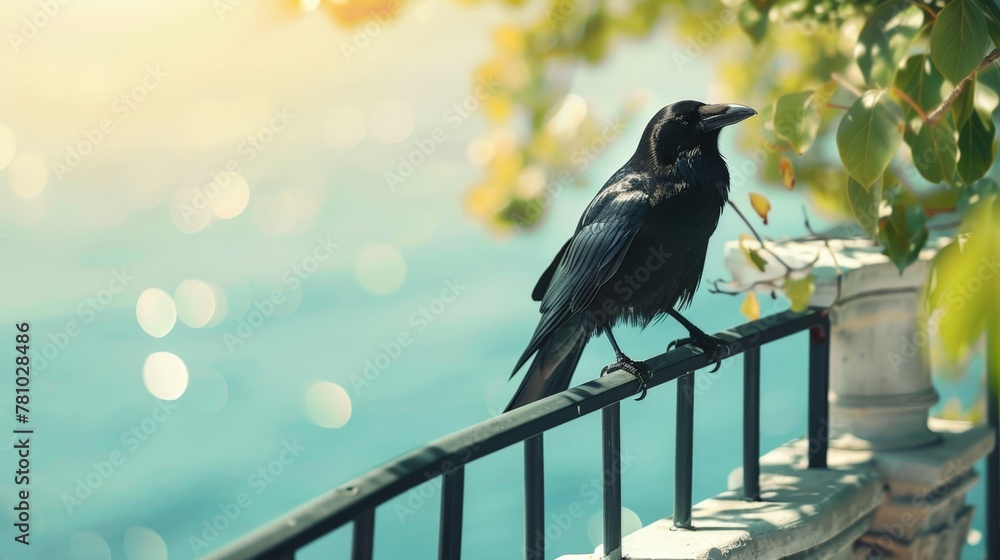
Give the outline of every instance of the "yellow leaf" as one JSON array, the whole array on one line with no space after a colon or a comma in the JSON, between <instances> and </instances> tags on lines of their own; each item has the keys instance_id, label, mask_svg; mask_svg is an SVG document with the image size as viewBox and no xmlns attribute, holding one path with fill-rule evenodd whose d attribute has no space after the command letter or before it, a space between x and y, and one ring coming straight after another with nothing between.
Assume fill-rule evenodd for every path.
<instances>
[{"instance_id":1,"label":"yellow leaf","mask_svg":"<svg viewBox=\"0 0 1000 560\"><path fill-rule=\"evenodd\" d=\"M482 102L487 116L493 123L498 123L506 121L509 117L513 108L512 100L509 95L499 92L495 92Z\"/></svg>"},{"instance_id":2,"label":"yellow leaf","mask_svg":"<svg viewBox=\"0 0 1000 560\"><path fill-rule=\"evenodd\" d=\"M507 203L509 199L507 195L501 188L497 188L497 186L485 183L482 183L472 188L465 196L464 205L466 211L474 217L484 219L492 216L503 208Z\"/></svg>"},{"instance_id":3,"label":"yellow leaf","mask_svg":"<svg viewBox=\"0 0 1000 560\"><path fill-rule=\"evenodd\" d=\"M788 158L783 156L779 161L779 172L782 178L783 183L786 189L791 190L794 188L796 179L792 163ZM766 224L766 217L765 222Z\"/></svg>"},{"instance_id":4,"label":"yellow leaf","mask_svg":"<svg viewBox=\"0 0 1000 560\"><path fill-rule=\"evenodd\" d=\"M492 163L489 170L492 176L492 183L505 187L511 190L516 183L517 178L523 170L523 155L519 152L515 152L496 157Z\"/></svg>"},{"instance_id":5,"label":"yellow leaf","mask_svg":"<svg viewBox=\"0 0 1000 560\"><path fill-rule=\"evenodd\" d=\"M740 311L749 321L757 320L760 316L760 308L758 300L754 292L753 291L749 291L741 306Z\"/></svg>"},{"instance_id":6,"label":"yellow leaf","mask_svg":"<svg viewBox=\"0 0 1000 560\"><path fill-rule=\"evenodd\" d=\"M802 312L807 308L815 291L815 277L811 274L803 278L795 279L790 277L785 280L784 287L785 294L789 299L792 312Z\"/></svg>"},{"instance_id":7,"label":"yellow leaf","mask_svg":"<svg viewBox=\"0 0 1000 560\"><path fill-rule=\"evenodd\" d=\"M768 225L768 214L771 209L771 203L766 197L757 193L750 193L749 195L752 207L763 220L764 225Z\"/></svg>"},{"instance_id":8,"label":"yellow leaf","mask_svg":"<svg viewBox=\"0 0 1000 560\"><path fill-rule=\"evenodd\" d=\"M525 37L521 30L514 26L510 25L500 25L493 30L493 39L500 52L507 54L520 55L524 52L525 44Z\"/></svg>"}]
</instances>

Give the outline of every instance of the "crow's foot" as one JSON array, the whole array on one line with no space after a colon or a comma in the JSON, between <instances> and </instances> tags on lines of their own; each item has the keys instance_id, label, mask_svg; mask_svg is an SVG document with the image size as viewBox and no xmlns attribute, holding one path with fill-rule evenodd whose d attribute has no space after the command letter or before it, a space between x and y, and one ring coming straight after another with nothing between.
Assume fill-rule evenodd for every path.
<instances>
[{"instance_id":1,"label":"crow's foot","mask_svg":"<svg viewBox=\"0 0 1000 560\"><path fill-rule=\"evenodd\" d=\"M687 337L672 341L667 348L668 351L676 347L690 344L700 349L712 358L714 363L714 367L710 372L718 371L721 366L721 361L729 356L729 349L727 344L722 340L716 337L700 332L693 332Z\"/></svg>"},{"instance_id":2,"label":"crow's foot","mask_svg":"<svg viewBox=\"0 0 1000 560\"><path fill-rule=\"evenodd\" d=\"M648 387L646 379L651 376L652 370L645 362L633 360L624 354L618 354L616 362L604 367L601 372L601 376L618 369L625 371L633 376L639 381L641 395L635 400L640 401L646 397Z\"/></svg>"}]
</instances>

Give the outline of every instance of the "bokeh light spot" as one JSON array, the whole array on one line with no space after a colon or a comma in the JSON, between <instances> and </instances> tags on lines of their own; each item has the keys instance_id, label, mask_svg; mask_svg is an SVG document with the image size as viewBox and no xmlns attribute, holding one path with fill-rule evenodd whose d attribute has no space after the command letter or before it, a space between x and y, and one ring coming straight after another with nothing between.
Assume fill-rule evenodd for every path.
<instances>
[{"instance_id":1,"label":"bokeh light spot","mask_svg":"<svg viewBox=\"0 0 1000 560\"><path fill-rule=\"evenodd\" d=\"M495 153L496 149L494 142L488 136L480 136L469 143L466 150L466 154L470 162L476 165L485 165L491 161Z\"/></svg>"},{"instance_id":2,"label":"bokeh light spot","mask_svg":"<svg viewBox=\"0 0 1000 560\"><path fill-rule=\"evenodd\" d=\"M542 194L546 185L546 176L544 171L540 166L534 165L530 165L521 172L518 177L515 188L515 194L520 197L526 199L530 199L538 196Z\"/></svg>"},{"instance_id":3,"label":"bokeh light spot","mask_svg":"<svg viewBox=\"0 0 1000 560\"><path fill-rule=\"evenodd\" d=\"M147 357L143 366L143 381L148 391L155 397L162 400L175 400L185 393L189 380L189 376L187 368L183 361L175 354L168 352L155 352Z\"/></svg>"},{"instance_id":4,"label":"bokeh light spot","mask_svg":"<svg viewBox=\"0 0 1000 560\"><path fill-rule=\"evenodd\" d=\"M213 318L217 311L216 292L210 284L199 280L189 279L180 283L175 291L174 300L177 311L177 317L185 324L193 328L200 328L208 324Z\"/></svg>"},{"instance_id":5,"label":"bokeh light spot","mask_svg":"<svg viewBox=\"0 0 1000 560\"><path fill-rule=\"evenodd\" d=\"M211 203L211 210L218 217L222 219L231 219L241 214L248 205L250 196L250 189L246 180L240 175L235 174L230 176L228 185L218 193Z\"/></svg>"},{"instance_id":6,"label":"bokeh light spot","mask_svg":"<svg viewBox=\"0 0 1000 560\"><path fill-rule=\"evenodd\" d=\"M571 93L566 95L555 113L546 124L546 130L552 135L558 138L569 138L576 134L580 126L586 117L587 113L587 105L585 100L578 95Z\"/></svg>"},{"instance_id":7,"label":"bokeh light spot","mask_svg":"<svg viewBox=\"0 0 1000 560\"><path fill-rule=\"evenodd\" d=\"M14 156L9 165L8 178L13 194L23 200L30 200L38 196L44 189L49 179L49 171L43 156L33 152L20 152Z\"/></svg>"},{"instance_id":8,"label":"bokeh light spot","mask_svg":"<svg viewBox=\"0 0 1000 560\"><path fill-rule=\"evenodd\" d=\"M168 551L166 543L156 531L145 527L132 527L125 532L123 544L127 560L167 560L168 556Z\"/></svg>"},{"instance_id":9,"label":"bokeh light spot","mask_svg":"<svg viewBox=\"0 0 1000 560\"><path fill-rule=\"evenodd\" d=\"M406 266L405 261L399 251L392 246L381 244L374 244L362 249L355 262L355 273L362 288L371 293L378 295L388 295L398 290L405 280L406 272Z\"/></svg>"},{"instance_id":10,"label":"bokeh light spot","mask_svg":"<svg viewBox=\"0 0 1000 560\"><path fill-rule=\"evenodd\" d=\"M202 327L207 328L216 326L224 320L228 313L229 309L228 299L224 290L218 285L209 283L208 285L211 289L213 293L215 304L215 310L211 319Z\"/></svg>"},{"instance_id":11,"label":"bokeh light spot","mask_svg":"<svg viewBox=\"0 0 1000 560\"><path fill-rule=\"evenodd\" d=\"M96 533L88 531L78 531L71 536L70 541L70 557L74 560L112 560L112 555L108 544L103 537Z\"/></svg>"},{"instance_id":12,"label":"bokeh light spot","mask_svg":"<svg viewBox=\"0 0 1000 560\"><path fill-rule=\"evenodd\" d=\"M408 102L397 100L388 100L375 105L370 115L370 132L373 137L380 142L391 144L401 142L410 136L414 128L415 122L415 112L413 106Z\"/></svg>"},{"instance_id":13,"label":"bokeh light spot","mask_svg":"<svg viewBox=\"0 0 1000 560\"><path fill-rule=\"evenodd\" d=\"M141 328L148 334L157 338L161 338L170 332L176 323L177 311L174 301L168 293L161 289L155 288L148 288L139 295L136 306L136 315Z\"/></svg>"},{"instance_id":14,"label":"bokeh light spot","mask_svg":"<svg viewBox=\"0 0 1000 560\"><path fill-rule=\"evenodd\" d=\"M306 410L311 421L322 428L341 428L349 421L352 411L351 399L346 390L336 383L323 381L312 384L307 390L305 400Z\"/></svg>"}]
</instances>

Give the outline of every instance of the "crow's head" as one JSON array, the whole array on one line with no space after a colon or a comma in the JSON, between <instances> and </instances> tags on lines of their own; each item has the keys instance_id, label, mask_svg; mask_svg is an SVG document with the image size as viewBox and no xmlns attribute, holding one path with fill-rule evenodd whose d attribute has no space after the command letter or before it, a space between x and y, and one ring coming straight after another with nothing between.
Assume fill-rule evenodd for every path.
<instances>
[{"instance_id":1,"label":"crow's head","mask_svg":"<svg viewBox=\"0 0 1000 560\"><path fill-rule=\"evenodd\" d=\"M647 125L640 144L640 150L645 148L656 164L664 165L675 161L680 153L693 151L717 151L719 133L724 126L737 123L758 113L753 108L737 104L720 104L708 105L697 101L685 100L668 105L659 111Z\"/></svg>"}]
</instances>

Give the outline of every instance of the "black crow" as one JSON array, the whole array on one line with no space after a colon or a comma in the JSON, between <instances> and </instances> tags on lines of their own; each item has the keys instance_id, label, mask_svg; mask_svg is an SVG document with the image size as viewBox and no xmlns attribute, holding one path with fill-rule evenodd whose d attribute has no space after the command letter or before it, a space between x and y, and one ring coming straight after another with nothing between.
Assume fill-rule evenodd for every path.
<instances>
[{"instance_id":1,"label":"black crow","mask_svg":"<svg viewBox=\"0 0 1000 560\"><path fill-rule=\"evenodd\" d=\"M618 361L604 369L623 369L639 378L645 395L646 364L631 359L621 351L610 329L620 322L644 327L669 313L689 331L689 337L675 343L691 343L721 361L726 346L718 339L705 333L677 312L691 302L702 275L708 245L729 196L729 172L717 145L721 129L756 114L752 108L734 104L709 104L688 100L674 103L661 109L646 126L633 157L609 179L585 210L572 237L564 245L536 284L531 297L540 303L541 319L528 345L515 366L512 378L532 355L536 355L507 411L567 389L586 342L601 331L607 335Z\"/></svg>"}]
</instances>

